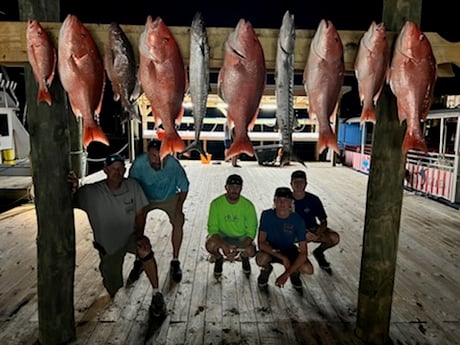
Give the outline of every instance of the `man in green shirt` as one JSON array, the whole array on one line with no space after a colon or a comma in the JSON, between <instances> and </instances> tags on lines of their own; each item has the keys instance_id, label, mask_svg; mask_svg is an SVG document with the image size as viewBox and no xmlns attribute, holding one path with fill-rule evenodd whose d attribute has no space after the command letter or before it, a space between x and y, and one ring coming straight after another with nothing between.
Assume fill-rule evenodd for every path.
<instances>
[{"instance_id":1,"label":"man in green shirt","mask_svg":"<svg viewBox=\"0 0 460 345\"><path fill-rule=\"evenodd\" d=\"M232 174L227 179L225 187L226 193L219 196L212 200L209 208L208 223L208 234L205 245L207 250L215 261L214 274L217 279L222 275L223 264L224 258L230 261L236 260L238 256L241 258L243 271L248 277L251 269L249 258L254 257L256 253L256 249L254 241L257 233L258 220L254 204L248 199L241 195L243 181L240 175Z\"/></svg>"}]
</instances>

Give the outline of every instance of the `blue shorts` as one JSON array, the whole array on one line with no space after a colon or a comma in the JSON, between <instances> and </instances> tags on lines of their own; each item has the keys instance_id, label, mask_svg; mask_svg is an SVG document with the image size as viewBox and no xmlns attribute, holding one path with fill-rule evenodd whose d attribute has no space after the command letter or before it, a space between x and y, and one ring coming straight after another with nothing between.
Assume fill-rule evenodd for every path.
<instances>
[{"instance_id":1,"label":"blue shorts","mask_svg":"<svg viewBox=\"0 0 460 345\"><path fill-rule=\"evenodd\" d=\"M232 140L230 139L224 139L224 148L226 149L230 148L231 144L232 144Z\"/></svg>"},{"instance_id":2,"label":"blue shorts","mask_svg":"<svg viewBox=\"0 0 460 345\"><path fill-rule=\"evenodd\" d=\"M289 260L291 264L296 260L299 255L299 250L297 246L295 245L294 245L287 249L281 250L280 249L280 253L286 256ZM282 260L277 257L273 256L272 257L272 262L277 263L282 263Z\"/></svg>"}]
</instances>

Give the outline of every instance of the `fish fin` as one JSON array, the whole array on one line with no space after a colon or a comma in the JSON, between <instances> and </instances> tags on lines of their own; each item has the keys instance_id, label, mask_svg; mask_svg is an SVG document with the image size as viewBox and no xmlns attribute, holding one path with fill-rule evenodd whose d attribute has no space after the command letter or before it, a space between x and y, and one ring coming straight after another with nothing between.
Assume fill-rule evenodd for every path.
<instances>
[{"instance_id":1,"label":"fish fin","mask_svg":"<svg viewBox=\"0 0 460 345\"><path fill-rule=\"evenodd\" d=\"M424 139L422 137L406 132L403 142L402 146L402 150L403 154L407 153L409 149L414 149L422 151L426 153L428 152L428 149Z\"/></svg>"},{"instance_id":2,"label":"fish fin","mask_svg":"<svg viewBox=\"0 0 460 345\"><path fill-rule=\"evenodd\" d=\"M251 120L248 125L248 127L247 127L249 131L252 131L255 125L260 109L261 108L257 108L252 118L251 119Z\"/></svg>"},{"instance_id":3,"label":"fish fin","mask_svg":"<svg viewBox=\"0 0 460 345\"><path fill-rule=\"evenodd\" d=\"M360 123L361 125L365 123L367 121L371 122L375 124L376 122L376 118L374 109L370 108L366 109L363 109L360 119Z\"/></svg>"},{"instance_id":4,"label":"fish fin","mask_svg":"<svg viewBox=\"0 0 460 345\"><path fill-rule=\"evenodd\" d=\"M40 88L38 92L37 102L46 102L50 107L52 104L52 100L51 95L49 91L46 87L42 87L44 88Z\"/></svg>"},{"instance_id":5,"label":"fish fin","mask_svg":"<svg viewBox=\"0 0 460 345\"><path fill-rule=\"evenodd\" d=\"M184 114L184 108L182 105L178 114L175 119L175 123L178 127L182 122Z\"/></svg>"},{"instance_id":6,"label":"fish fin","mask_svg":"<svg viewBox=\"0 0 460 345\"><path fill-rule=\"evenodd\" d=\"M186 155L186 153L188 153L194 150L206 157L206 153L203 148L200 142L195 141L193 142L185 148L183 152L180 152L181 155Z\"/></svg>"},{"instance_id":7,"label":"fish fin","mask_svg":"<svg viewBox=\"0 0 460 345\"><path fill-rule=\"evenodd\" d=\"M163 160L169 153L183 152L185 148L185 145L183 141L176 131L171 132L173 133L165 133L160 149L160 159Z\"/></svg>"},{"instance_id":8,"label":"fish fin","mask_svg":"<svg viewBox=\"0 0 460 345\"><path fill-rule=\"evenodd\" d=\"M335 135L330 129L329 131L325 131L321 132L320 130L317 146L318 144L318 153L321 154L324 150L325 149L329 147L329 148L333 149L336 153L340 154L340 151L337 144L337 140Z\"/></svg>"},{"instance_id":9,"label":"fish fin","mask_svg":"<svg viewBox=\"0 0 460 345\"><path fill-rule=\"evenodd\" d=\"M280 165L280 167L289 166L290 166L293 161L297 162L304 166L306 169L306 165L305 162L301 159L293 152L284 152L284 150L281 154Z\"/></svg>"},{"instance_id":10,"label":"fish fin","mask_svg":"<svg viewBox=\"0 0 460 345\"><path fill-rule=\"evenodd\" d=\"M83 145L86 149L90 143L94 141L100 142L108 146L110 146L109 141L107 137L100 126L95 126L97 127L85 127L83 131Z\"/></svg>"},{"instance_id":11,"label":"fish fin","mask_svg":"<svg viewBox=\"0 0 460 345\"><path fill-rule=\"evenodd\" d=\"M234 156L244 153L252 157L254 156L254 149L252 144L248 137L245 138L247 139L236 140L232 143L225 157L226 161Z\"/></svg>"}]
</instances>

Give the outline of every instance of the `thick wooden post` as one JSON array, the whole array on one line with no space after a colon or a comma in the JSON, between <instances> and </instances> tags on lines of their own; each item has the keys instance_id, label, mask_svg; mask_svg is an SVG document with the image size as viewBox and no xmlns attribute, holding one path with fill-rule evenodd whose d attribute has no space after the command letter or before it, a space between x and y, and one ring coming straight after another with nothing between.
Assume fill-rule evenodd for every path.
<instances>
[{"instance_id":1,"label":"thick wooden post","mask_svg":"<svg viewBox=\"0 0 460 345\"><path fill-rule=\"evenodd\" d=\"M397 257L403 190L403 181L405 173L405 157L401 150L405 127L400 125L397 113L396 100L389 86L385 85L377 107L377 121L375 126L371 159L371 165L368 184L362 255L359 287L356 330L356 335L367 344L383 344L390 343L389 334L391 310ZM421 0L385 0L383 19L388 31L398 32L407 19L419 23L421 12Z\"/></svg>"},{"instance_id":2,"label":"thick wooden post","mask_svg":"<svg viewBox=\"0 0 460 345\"><path fill-rule=\"evenodd\" d=\"M53 101L51 108L45 103L37 104L37 84L34 79L30 65L26 63L24 67L25 73L26 96L28 107L27 119L30 138L32 175L34 185L37 222L37 289L38 299L39 343L49 345L69 343L76 338L73 298L74 292L75 246L75 232L71 190L67 181L67 175L70 168L70 149L69 116L73 116L66 106L66 98L57 73L50 89ZM41 21L59 21L59 0L43 0L38 2L33 0L19 0L20 19L24 21L31 18Z\"/></svg>"},{"instance_id":3,"label":"thick wooden post","mask_svg":"<svg viewBox=\"0 0 460 345\"><path fill-rule=\"evenodd\" d=\"M366 210L358 301L358 310L356 330L356 335L368 344L384 344L388 342L391 310L399 232L403 187L404 167L405 157L401 152L403 129L397 120L395 99L391 92L389 86L385 86L381 99L377 108L378 118L375 128L368 186Z\"/></svg>"}]
</instances>

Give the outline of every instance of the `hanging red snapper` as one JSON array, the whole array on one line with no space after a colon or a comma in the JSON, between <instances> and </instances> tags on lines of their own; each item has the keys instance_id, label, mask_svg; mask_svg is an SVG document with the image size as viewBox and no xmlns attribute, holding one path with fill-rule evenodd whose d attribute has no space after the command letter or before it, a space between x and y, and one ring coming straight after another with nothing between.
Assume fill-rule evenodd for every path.
<instances>
[{"instance_id":1,"label":"hanging red snapper","mask_svg":"<svg viewBox=\"0 0 460 345\"><path fill-rule=\"evenodd\" d=\"M43 28L38 20L28 20L27 30L26 34L27 40L27 52L28 60L32 68L35 81L38 83L38 89L37 102L46 102L50 107L52 104L52 100L51 95L48 89L52 83L54 78L57 61L57 52L46 30Z\"/></svg>"},{"instance_id":2,"label":"hanging red snapper","mask_svg":"<svg viewBox=\"0 0 460 345\"><path fill-rule=\"evenodd\" d=\"M266 80L266 71L264 54L263 49L253 28L250 22L244 19L240 19L234 31L229 34L225 44L225 52L223 64L219 72L218 79L218 89L219 95L227 104L227 118L229 122L234 124L234 134L233 141L229 149L225 158L228 159L238 154L245 153L250 156L254 156L254 149L248 135L248 129L252 129L259 110L260 101L265 88Z\"/></svg>"},{"instance_id":3,"label":"hanging red snapper","mask_svg":"<svg viewBox=\"0 0 460 345\"><path fill-rule=\"evenodd\" d=\"M318 150L319 154L328 147L339 153L336 136L330 124L330 119L335 117L337 112L341 90L343 84L345 68L343 54L343 45L341 39L332 23L323 19L320 22L317 30L311 42L309 53L304 71L303 77L305 90L309 101L309 117L318 119L319 127Z\"/></svg>"},{"instance_id":4,"label":"hanging red snapper","mask_svg":"<svg viewBox=\"0 0 460 345\"><path fill-rule=\"evenodd\" d=\"M373 21L368 29L361 38L354 65L355 74L358 84L359 97L362 107L360 119L361 124L367 121L376 124L375 106L381 94L389 68L390 54L389 44L386 33L386 29L383 23L377 24Z\"/></svg>"},{"instance_id":5,"label":"hanging red snapper","mask_svg":"<svg viewBox=\"0 0 460 345\"><path fill-rule=\"evenodd\" d=\"M76 117L83 116L83 145L85 148L93 141L97 141L109 146L109 141L102 129L97 122L101 109L104 89L105 85L105 72L102 57L95 42L90 33L77 17L69 14L64 21L61 27L59 36L58 59L58 66L59 74L63 87L68 95L71 108Z\"/></svg>"},{"instance_id":6,"label":"hanging red snapper","mask_svg":"<svg viewBox=\"0 0 460 345\"><path fill-rule=\"evenodd\" d=\"M434 88L437 76L437 64L429 40L416 24L410 21L406 21L396 40L390 71L389 81L391 89L397 100L398 115L400 122L406 121L407 128L402 146L402 152L405 153L410 149L416 149L427 152L427 148L421 126L421 121L425 120L432 104Z\"/></svg>"},{"instance_id":7,"label":"hanging red snapper","mask_svg":"<svg viewBox=\"0 0 460 345\"><path fill-rule=\"evenodd\" d=\"M160 17L153 20L151 16L148 16L144 30L141 35L139 44L140 60L138 75L141 86L145 94L150 103L155 122L155 127L158 127L160 123L163 125L164 133L160 150L160 156L162 160L169 153L183 152L185 148L185 144L176 129L175 125L180 123L184 111L182 103L187 89L187 77L185 68L179 47L173 35Z\"/></svg>"}]
</instances>

